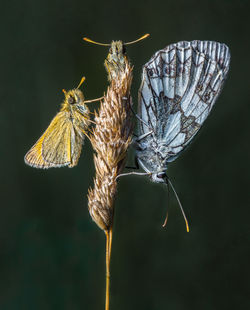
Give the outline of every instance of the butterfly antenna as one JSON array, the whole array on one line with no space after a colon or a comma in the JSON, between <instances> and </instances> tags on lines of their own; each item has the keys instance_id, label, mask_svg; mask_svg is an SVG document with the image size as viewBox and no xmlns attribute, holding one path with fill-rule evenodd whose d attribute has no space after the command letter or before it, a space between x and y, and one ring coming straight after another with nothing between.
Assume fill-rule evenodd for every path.
<instances>
[{"instance_id":1,"label":"butterfly antenna","mask_svg":"<svg viewBox=\"0 0 250 310\"><path fill-rule=\"evenodd\" d=\"M77 85L77 89L79 89L81 85L82 85L86 78L84 77L82 77L80 82L78 86Z\"/></svg>"},{"instance_id":2,"label":"butterfly antenna","mask_svg":"<svg viewBox=\"0 0 250 310\"><path fill-rule=\"evenodd\" d=\"M83 40L90 43L103 46L110 46L110 44L107 44L94 41L86 37L84 37Z\"/></svg>"},{"instance_id":3,"label":"butterfly antenna","mask_svg":"<svg viewBox=\"0 0 250 310\"><path fill-rule=\"evenodd\" d=\"M135 40L130 42L124 43L124 45L128 45L133 44L147 38L149 35L150 37L150 34L146 34L141 37Z\"/></svg>"},{"instance_id":4,"label":"butterfly antenna","mask_svg":"<svg viewBox=\"0 0 250 310\"><path fill-rule=\"evenodd\" d=\"M183 209L182 205L178 196L176 192L172 183L168 177L167 178L167 184L168 182L170 186L174 193L180 208L186 224L186 229L188 233L189 231L189 227L187 219Z\"/></svg>"},{"instance_id":5,"label":"butterfly antenna","mask_svg":"<svg viewBox=\"0 0 250 310\"><path fill-rule=\"evenodd\" d=\"M163 224L162 227L165 227L167 223L168 219L168 210L167 210L165 219ZM169 184L167 179L166 186L167 184L168 198L168 207L169 205Z\"/></svg>"}]
</instances>

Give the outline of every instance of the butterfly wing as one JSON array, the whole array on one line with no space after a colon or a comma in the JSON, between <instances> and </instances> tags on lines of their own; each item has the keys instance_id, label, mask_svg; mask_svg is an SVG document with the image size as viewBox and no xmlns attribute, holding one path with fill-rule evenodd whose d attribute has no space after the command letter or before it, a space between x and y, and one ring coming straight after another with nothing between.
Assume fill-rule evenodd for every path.
<instances>
[{"instance_id":1,"label":"butterfly wing","mask_svg":"<svg viewBox=\"0 0 250 310\"><path fill-rule=\"evenodd\" d=\"M86 132L85 131L88 126L88 123L84 122L81 123L76 125L77 124L73 124L71 132L71 162L68 167L72 168L73 167L77 165L81 152L83 143L84 141Z\"/></svg>"},{"instance_id":2,"label":"butterfly wing","mask_svg":"<svg viewBox=\"0 0 250 310\"><path fill-rule=\"evenodd\" d=\"M78 161L81 151L82 143L84 138L84 134L79 132L74 126L70 118L69 112L62 111L57 114L51 122L48 128L34 146L30 150L25 156L25 163L33 167L40 168L46 168L67 166L72 167L76 165Z\"/></svg>"},{"instance_id":3,"label":"butterfly wing","mask_svg":"<svg viewBox=\"0 0 250 310\"><path fill-rule=\"evenodd\" d=\"M228 47L224 44L211 41L196 41L189 42L185 41L170 45L164 49L157 52L143 68L142 83L139 92L139 115L143 121L139 125L140 134L142 135L152 130L155 138L159 143L162 143L169 148L168 161L174 160L184 148L192 139L201 127L211 110L221 90L229 69L230 55Z\"/></svg>"}]
</instances>

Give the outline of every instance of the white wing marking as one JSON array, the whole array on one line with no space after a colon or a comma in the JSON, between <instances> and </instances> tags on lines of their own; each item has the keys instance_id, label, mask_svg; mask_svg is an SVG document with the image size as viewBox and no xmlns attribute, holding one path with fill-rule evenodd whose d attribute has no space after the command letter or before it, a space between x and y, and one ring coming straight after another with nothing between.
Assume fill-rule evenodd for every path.
<instances>
[{"instance_id":1,"label":"white wing marking","mask_svg":"<svg viewBox=\"0 0 250 310\"><path fill-rule=\"evenodd\" d=\"M185 42L185 41L170 45L164 49L157 52L143 68L142 83L139 92L139 115L148 125L146 125L141 122L139 128L141 134L145 133L149 126L152 130L154 140L158 143L163 143L170 148L174 148L172 153L177 154L190 142L201 126L210 112L221 90L229 68L230 56L228 47L224 44L210 41L199 41Z\"/></svg>"}]
</instances>

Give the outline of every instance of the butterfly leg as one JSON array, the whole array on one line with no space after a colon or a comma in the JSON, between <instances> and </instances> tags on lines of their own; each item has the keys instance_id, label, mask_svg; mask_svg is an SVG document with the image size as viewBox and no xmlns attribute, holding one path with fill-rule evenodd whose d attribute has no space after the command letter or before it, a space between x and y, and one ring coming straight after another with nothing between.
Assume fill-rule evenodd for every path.
<instances>
[{"instance_id":1,"label":"butterfly leg","mask_svg":"<svg viewBox=\"0 0 250 310\"><path fill-rule=\"evenodd\" d=\"M138 137L137 138L135 142L138 142L145 138L153 133L153 130L150 131Z\"/></svg>"},{"instance_id":2,"label":"butterfly leg","mask_svg":"<svg viewBox=\"0 0 250 310\"><path fill-rule=\"evenodd\" d=\"M100 101L105 98L104 97L104 96L94 99L90 100L85 100L84 103L90 103Z\"/></svg>"},{"instance_id":3,"label":"butterfly leg","mask_svg":"<svg viewBox=\"0 0 250 310\"><path fill-rule=\"evenodd\" d=\"M87 133L86 131L81 128L81 131L80 132L84 134L86 137L87 135L87 137L91 143L91 138L90 137ZM93 133L89 128L88 131L90 131L93 135Z\"/></svg>"},{"instance_id":4,"label":"butterfly leg","mask_svg":"<svg viewBox=\"0 0 250 310\"><path fill-rule=\"evenodd\" d=\"M132 112L136 118L150 129L149 125L143 120L142 120L138 114L136 114L136 113L133 109L131 105L131 102L130 104L130 108ZM125 96L124 99L126 98Z\"/></svg>"},{"instance_id":5,"label":"butterfly leg","mask_svg":"<svg viewBox=\"0 0 250 310\"><path fill-rule=\"evenodd\" d=\"M142 135L138 136L136 134L136 136L133 140L132 145L135 150L142 150L142 144L141 146L140 141L147 137L153 133L153 131L150 131Z\"/></svg>"},{"instance_id":6,"label":"butterfly leg","mask_svg":"<svg viewBox=\"0 0 250 310\"><path fill-rule=\"evenodd\" d=\"M141 176L148 175L148 176L152 173L148 173L134 172L131 172L127 173L119 174L116 178L116 180L121 177L123 176L134 175L140 175Z\"/></svg>"},{"instance_id":7,"label":"butterfly leg","mask_svg":"<svg viewBox=\"0 0 250 310\"><path fill-rule=\"evenodd\" d=\"M136 139L133 139L133 144L132 142L134 149L139 150L141 150L141 148L139 144L139 141L151 134L152 134L152 131L149 132L144 134L140 136L137 136L136 134ZM134 160L135 166L136 167L126 166L127 169L132 169L137 170L139 169L139 165L137 157L135 156Z\"/></svg>"}]
</instances>

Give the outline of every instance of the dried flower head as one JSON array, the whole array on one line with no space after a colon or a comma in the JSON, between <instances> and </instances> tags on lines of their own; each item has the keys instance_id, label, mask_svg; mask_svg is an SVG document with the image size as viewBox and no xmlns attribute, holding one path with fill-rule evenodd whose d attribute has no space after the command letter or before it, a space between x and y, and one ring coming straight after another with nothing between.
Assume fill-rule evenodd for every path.
<instances>
[{"instance_id":1,"label":"dried flower head","mask_svg":"<svg viewBox=\"0 0 250 310\"><path fill-rule=\"evenodd\" d=\"M127 149L131 141L132 128L131 107L132 103L130 95L130 90L132 79L132 68L124 52L122 41L113 41L107 58L105 61L105 65L110 82L106 95L101 103L99 111L95 115L95 121L96 125L90 138L93 147L96 153L94 156L94 162L96 170L96 176L94 180L94 187L89 190L88 198L89 204L89 211L92 218L101 229L107 231L111 228L113 223L114 203L114 199L117 187L117 183L116 178L121 172L124 167Z\"/></svg>"}]
</instances>

